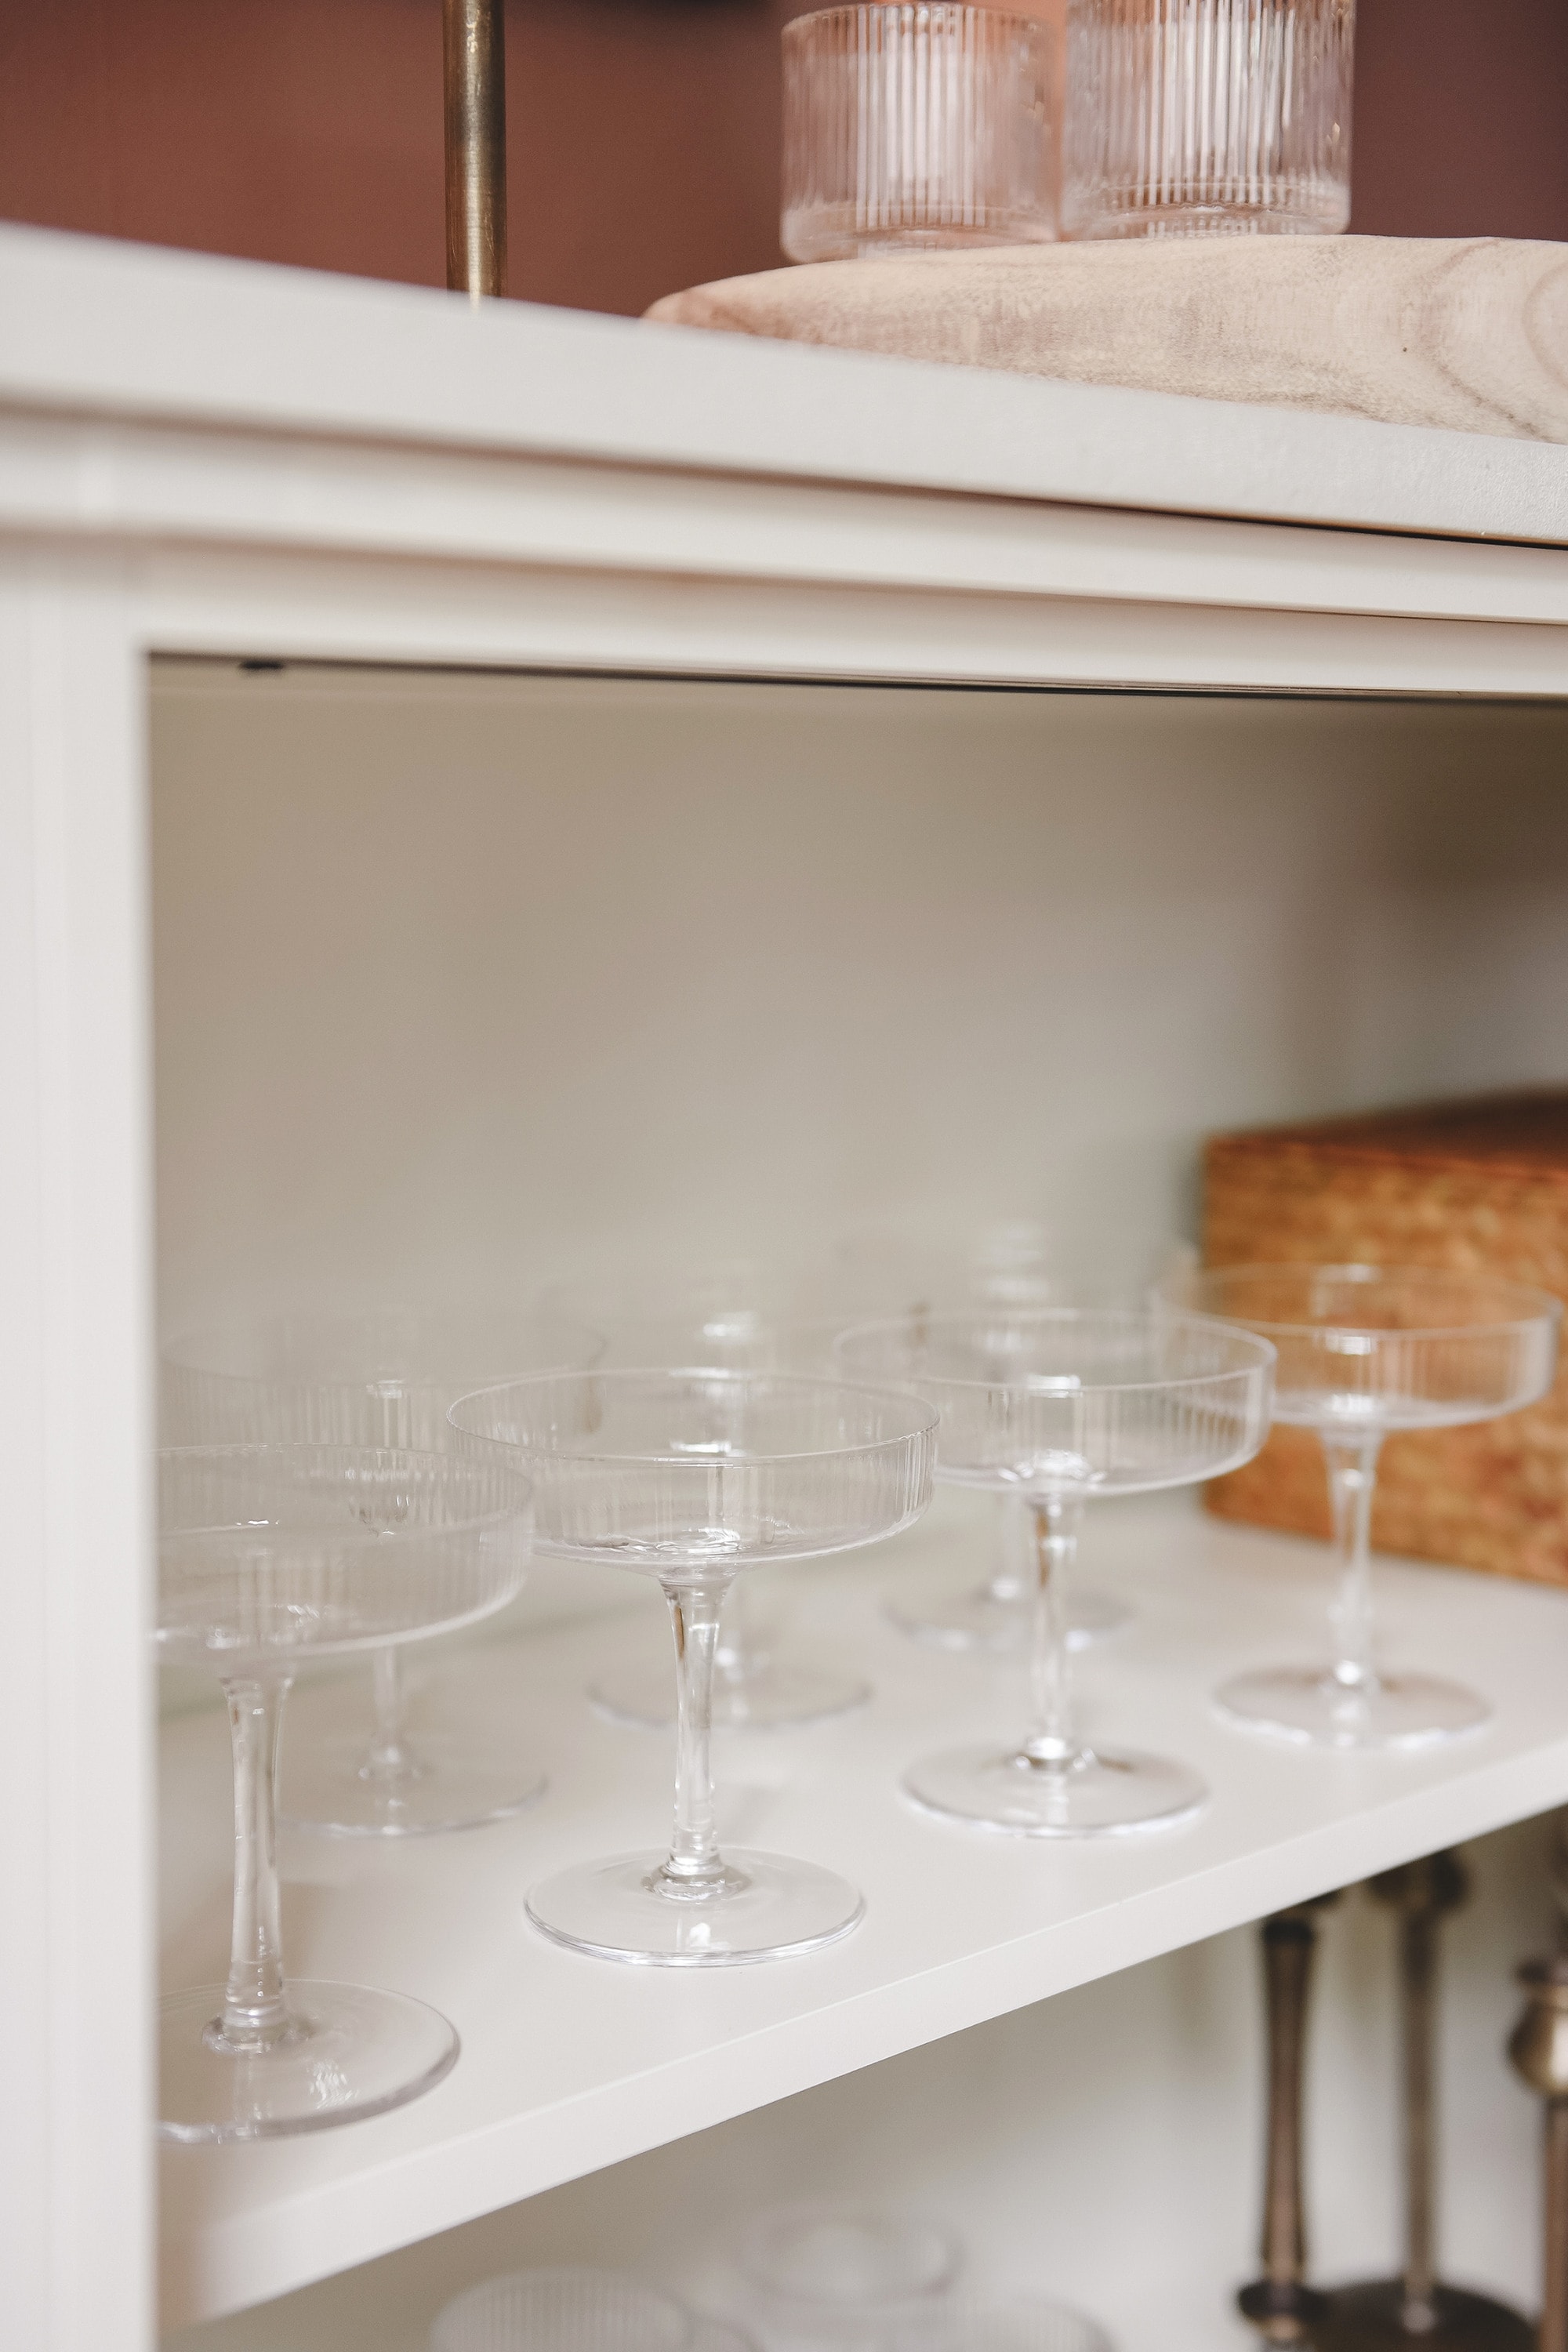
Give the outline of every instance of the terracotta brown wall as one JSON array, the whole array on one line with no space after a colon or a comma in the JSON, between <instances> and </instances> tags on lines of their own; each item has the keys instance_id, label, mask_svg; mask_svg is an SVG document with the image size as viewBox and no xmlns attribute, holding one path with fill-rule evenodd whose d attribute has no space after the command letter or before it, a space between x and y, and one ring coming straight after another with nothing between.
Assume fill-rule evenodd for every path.
<instances>
[{"instance_id":1,"label":"terracotta brown wall","mask_svg":"<svg viewBox=\"0 0 1568 2352\"><path fill-rule=\"evenodd\" d=\"M0 216L355 273L437 284L442 278L440 0L0 0ZM508 20L512 291L533 299L634 313L675 287L777 263L778 28L803 0L511 0ZM1417 235L1489 233L1568 238L1568 0L1360 0L1355 120L1355 228Z\"/></svg>"},{"instance_id":2,"label":"terracotta brown wall","mask_svg":"<svg viewBox=\"0 0 1568 2352\"><path fill-rule=\"evenodd\" d=\"M1568 0L1358 0L1352 228L1372 234L1444 236L1483 234L1568 240Z\"/></svg>"}]
</instances>

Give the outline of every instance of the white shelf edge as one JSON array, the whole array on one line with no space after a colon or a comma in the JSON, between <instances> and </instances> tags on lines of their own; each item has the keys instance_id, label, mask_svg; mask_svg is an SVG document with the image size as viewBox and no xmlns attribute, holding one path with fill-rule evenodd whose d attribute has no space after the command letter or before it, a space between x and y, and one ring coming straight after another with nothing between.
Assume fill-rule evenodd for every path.
<instances>
[{"instance_id":1,"label":"white shelf edge","mask_svg":"<svg viewBox=\"0 0 1568 2352\"><path fill-rule=\"evenodd\" d=\"M1178 1916L1180 1904L1152 1896L1134 1903L1135 1927L1106 1967L1089 1922L1050 1939L1037 1978L1031 1953L1014 1952L994 1971L955 1970L943 2023L933 2028L926 1978L906 2003L887 1991L862 1997L826 2036L821 2019L795 2020L681 2063L681 2126L669 2128L660 2069L608 2091L561 2117L548 2154L538 2146L540 2118L501 2128L473 2152L473 2173L487 2176L487 2185L427 2182L413 2175L387 2187L378 2202L383 2238L359 2238L351 2217L330 2188L304 2191L287 2219L291 2251L286 2268L257 2252L249 2224L219 2226L203 2247L203 2268L228 2283L220 2299L209 2303L196 2289L189 2306L171 2306L179 2324L223 2315L306 2285L409 2243L966 2028L1451 1845L1501 1829L1568 1800L1567 1739L1554 1756L1548 1783L1534 1769L1492 1776L1460 1809L1414 1800L1374 1819L1351 1849L1330 1836L1301 1840L1255 1876L1244 1864L1214 1876L1201 1928Z\"/></svg>"},{"instance_id":2,"label":"white shelf edge","mask_svg":"<svg viewBox=\"0 0 1568 2352\"><path fill-rule=\"evenodd\" d=\"M1559 1734L1545 1689L1568 1635L1568 1597L1405 1567L1388 1575L1400 1598L1401 1647L1415 1638L1424 1664L1458 1668L1470 1655L1494 1689L1511 1657L1521 1689L1489 1739L1376 1767L1271 1749L1226 1733L1197 1712L1212 1678L1213 1624L1171 1664L1110 1654L1098 1676L1109 1714L1163 1708L1191 1718L1183 1745L1210 1769L1217 1795L1206 1826L1095 1851L972 1839L877 1805L900 1759L931 1739L900 1717L930 1712L933 1662L912 1652L901 1678L891 1636L875 1661L893 1718L883 1731L868 1720L845 1750L860 1758L839 1793L851 1846L875 1823L882 1849L863 1848L874 1920L889 1919L889 1951L909 1948L912 1871L929 1877L930 1902L976 1923L969 1947L907 1961L875 1951L872 1928L814 1960L730 1974L711 1990L656 1972L616 1971L518 1943L519 1994L559 2041L615 2043L631 2019L637 2062L507 2114L482 2081L535 2063L516 2017L458 2017L470 2045L469 2114L446 2131L435 2100L370 2126L281 2149L223 2151L203 2182L203 2157L180 2151L166 2170L165 2324L187 2323L264 2300L661 2144L1298 1901L1568 1801L1568 1738ZM1204 1582L1203 1555L1228 1562L1268 1557L1269 1604L1244 1622L1230 1654L1256 1658L1270 1636L1289 1642L1292 1610L1321 1574L1320 1549L1200 1525L1183 1538L1184 1577ZM604 1627L550 1637L548 1675L569 1686L605 1638ZM551 1837L561 1853L635 1843L572 1822L569 1763ZM805 1801L819 1827L778 1839L820 1852L834 1833L820 1801ZM1016 1903L1060 1904L1064 1884L1075 1890L1065 1912L1037 1926L1018 1916ZM866 1570L857 1589L862 1627L876 1570ZM846 1579L836 1601L855 1613ZM1169 1624L1147 1632L1168 1650Z\"/></svg>"},{"instance_id":3,"label":"white shelf edge","mask_svg":"<svg viewBox=\"0 0 1568 2352\"><path fill-rule=\"evenodd\" d=\"M839 481L1402 532L1568 545L1568 447L900 361L509 303L479 308L441 292L15 226L0 228L0 404L16 408L290 430L705 471Z\"/></svg>"}]
</instances>

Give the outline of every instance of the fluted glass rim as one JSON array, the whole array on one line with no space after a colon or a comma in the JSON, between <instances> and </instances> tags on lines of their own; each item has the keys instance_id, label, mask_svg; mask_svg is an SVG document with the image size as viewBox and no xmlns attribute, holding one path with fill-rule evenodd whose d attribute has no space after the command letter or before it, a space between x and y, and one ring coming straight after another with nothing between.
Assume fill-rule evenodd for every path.
<instances>
[{"instance_id":1,"label":"fluted glass rim","mask_svg":"<svg viewBox=\"0 0 1568 2352\"><path fill-rule=\"evenodd\" d=\"M586 1349L586 1354L563 1356L559 1364L533 1368L541 1375L592 1369L608 1345L605 1335L581 1320L539 1304L519 1310L430 1307L395 1299L358 1307L300 1310L188 1327L161 1344L160 1363L171 1370L224 1385L234 1394L287 1391L290 1395L353 1395L385 1381L405 1393L426 1393L452 1387L451 1380L435 1374L342 1377L310 1370L280 1371L238 1369L216 1360L223 1346L279 1333L297 1324L321 1333L346 1331L378 1319L405 1318L410 1324L437 1328L485 1321L538 1334L551 1333L571 1350Z\"/></svg>"},{"instance_id":2,"label":"fluted glass rim","mask_svg":"<svg viewBox=\"0 0 1568 2352\"><path fill-rule=\"evenodd\" d=\"M1232 1266L1188 1268L1162 1279L1155 1287L1162 1303L1185 1310L1194 1319L1217 1321L1260 1335L1293 1340L1342 1336L1392 1341L1453 1340L1529 1332L1563 1322L1563 1302L1551 1293L1509 1277L1475 1271L1415 1267L1356 1262L1321 1264L1310 1261L1256 1261ZM1352 1320L1292 1321L1188 1306L1183 1294L1209 1281L1281 1280L1310 1275L1349 1285L1395 1282L1419 1289L1425 1282L1456 1288L1468 1282L1518 1300L1520 1314L1468 1322L1384 1326L1359 1324Z\"/></svg>"},{"instance_id":3,"label":"fluted glass rim","mask_svg":"<svg viewBox=\"0 0 1568 2352\"><path fill-rule=\"evenodd\" d=\"M1258 1343L1254 1351L1242 1350L1237 1362L1203 1371L1135 1380L1081 1381L1071 1392L1075 1397L1131 1396L1142 1393L1174 1394L1253 1378L1277 1362L1278 1351L1271 1339L1249 1325L1246 1328L1226 1318L1199 1312L1068 1306L1011 1313L1005 1309L952 1315L907 1315L858 1324L842 1332L835 1348L842 1361L850 1360L845 1352L854 1342L899 1334L997 1327L1038 1328L1082 1326L1091 1321L1167 1331L1182 1325ZM1041 1392L1026 1379L942 1372L910 1374L911 1379L964 1394L1005 1391L1037 1398Z\"/></svg>"},{"instance_id":4,"label":"fluted glass rim","mask_svg":"<svg viewBox=\"0 0 1568 2352\"><path fill-rule=\"evenodd\" d=\"M716 1349L741 1344L760 1332L777 1341L836 1326L833 1318L811 1312L813 1266L809 1258L742 1254L710 1258L699 1255L615 1265L555 1279L537 1293L535 1311L595 1331L603 1343L592 1363L538 1368L541 1372L593 1370L627 1346L654 1347L671 1338L678 1348L701 1348L711 1337L705 1325L730 1317L748 1328L713 1339ZM605 1369L685 1368L700 1359L674 1354L637 1358ZM717 1355L711 1360L719 1369L744 1370ZM521 1371L502 1377L520 1380L533 1374Z\"/></svg>"},{"instance_id":5,"label":"fluted glass rim","mask_svg":"<svg viewBox=\"0 0 1568 2352\"><path fill-rule=\"evenodd\" d=\"M1109 2333L1100 2321L1075 2305L1037 2294L962 2290L943 2301L939 2313L918 2321L896 2323L890 2336L890 2352L967 2352L992 2329L1026 2331L1033 2339L1032 2352L1039 2352L1043 2342L1054 2352L1113 2352Z\"/></svg>"},{"instance_id":6,"label":"fluted glass rim","mask_svg":"<svg viewBox=\"0 0 1568 2352\"><path fill-rule=\"evenodd\" d=\"M473 2283L444 2304L430 2325L430 2352L442 2352L443 2343L465 2322L484 2310L486 2304L529 2287L585 2286L602 2293L606 2287L622 2291L643 2301L643 2308L658 2305L679 2331L669 2337L664 2352L685 2352L698 2332L698 2321L689 2306L668 2289L613 2266L563 2263L518 2266Z\"/></svg>"},{"instance_id":7,"label":"fluted glass rim","mask_svg":"<svg viewBox=\"0 0 1568 2352\"><path fill-rule=\"evenodd\" d=\"M434 1525L416 1523L383 1528L367 1526L289 1530L272 1522L205 1521L199 1526L167 1528L160 1515L156 1539L160 1554L190 1547L210 1548L215 1540L249 1538L257 1549L321 1549L342 1555L366 1550L384 1552L387 1545L468 1540L503 1529L529 1517L534 1500L533 1480L520 1466L510 1472L516 1487L511 1500L500 1507ZM405 1464L437 1481L455 1481L479 1467L474 1459L420 1449L330 1444L306 1440L203 1444L157 1447L154 1465L203 1460L282 1465L290 1457L397 1471Z\"/></svg>"},{"instance_id":8,"label":"fluted glass rim","mask_svg":"<svg viewBox=\"0 0 1568 2352\"><path fill-rule=\"evenodd\" d=\"M907 1448L912 1441L936 1435L941 1413L912 1388L808 1375L700 1365L674 1366L599 1368L540 1374L519 1381L490 1384L456 1399L447 1412L449 1426L470 1442L526 1459L603 1466L692 1469L698 1458L689 1452L601 1451L526 1444L465 1425L458 1417L462 1408L482 1398L509 1394L568 1378L618 1385L631 1381L700 1381L709 1388L841 1392L901 1408L909 1417L907 1426L872 1440L763 1454L739 1453L729 1459L777 1465L862 1459Z\"/></svg>"},{"instance_id":9,"label":"fluted glass rim","mask_svg":"<svg viewBox=\"0 0 1568 2352\"><path fill-rule=\"evenodd\" d=\"M807 28L822 27L837 22L846 24L869 17L904 17L914 21L981 15L999 25L1011 23L1049 42L1057 37L1057 28L1048 21L1022 9L987 6L984 0L837 0L837 5L809 11L787 20L780 31L783 40L804 38Z\"/></svg>"}]
</instances>

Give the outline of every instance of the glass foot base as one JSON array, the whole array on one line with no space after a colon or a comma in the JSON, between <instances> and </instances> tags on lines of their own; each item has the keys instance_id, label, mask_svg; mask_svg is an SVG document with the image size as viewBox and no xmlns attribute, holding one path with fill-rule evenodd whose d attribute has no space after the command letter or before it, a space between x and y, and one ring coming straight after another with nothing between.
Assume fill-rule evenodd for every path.
<instances>
[{"instance_id":1,"label":"glass foot base","mask_svg":"<svg viewBox=\"0 0 1568 2352\"><path fill-rule=\"evenodd\" d=\"M764 1729L828 1718L863 1704L871 1696L868 1684L826 1670L765 1656L734 1672L715 1671L712 1692L712 1727L719 1730ZM596 1712L617 1725L637 1728L658 1727L674 1723L676 1709L674 1676L668 1664L660 1673L637 1666L605 1673L589 1688L588 1696Z\"/></svg>"},{"instance_id":2,"label":"glass foot base","mask_svg":"<svg viewBox=\"0 0 1568 2352\"><path fill-rule=\"evenodd\" d=\"M1434 1744L1479 1729L1490 1717L1489 1703L1463 1685L1416 1674L1384 1676L1361 1687L1342 1685L1325 1667L1260 1669L1231 1679L1214 1695L1219 1713L1231 1723L1295 1743L1349 1751L1371 1751L1417 1748Z\"/></svg>"},{"instance_id":3,"label":"glass foot base","mask_svg":"<svg viewBox=\"0 0 1568 2352\"><path fill-rule=\"evenodd\" d=\"M708 1899L682 1898L657 1891L666 1855L649 1852L574 1867L532 1887L527 1898L527 1916L552 1940L596 1957L636 1964L686 1967L734 1965L799 1955L836 1940L856 1927L864 1913L864 1899L849 1881L811 1864L750 1851L737 1851L726 1856L726 1890Z\"/></svg>"},{"instance_id":4,"label":"glass foot base","mask_svg":"<svg viewBox=\"0 0 1568 2352\"><path fill-rule=\"evenodd\" d=\"M511 1816L535 1802L547 1785L540 1764L503 1738L493 1740L463 1731L420 1727L408 1738L415 1769L390 1779L373 1777L366 1767L373 1724L362 1696L340 1683L296 1692L290 1701L282 1762L279 1818L291 1827L325 1834L392 1838L458 1831Z\"/></svg>"},{"instance_id":5,"label":"glass foot base","mask_svg":"<svg viewBox=\"0 0 1568 2352\"><path fill-rule=\"evenodd\" d=\"M1178 1761L1132 1750L1084 1750L1067 1766L1047 1768L1028 1763L1016 1753L975 1744L941 1753L916 1763L904 1778L904 1790L920 1808L948 1820L1014 1834L1042 1837L1098 1836L1172 1825L1192 1817L1207 1800L1207 1785L1194 1770Z\"/></svg>"},{"instance_id":6,"label":"glass foot base","mask_svg":"<svg viewBox=\"0 0 1568 2352\"><path fill-rule=\"evenodd\" d=\"M1486 2295L1438 2284L1426 2305L1408 2311L1402 2280L1358 2284L1331 2294L1326 2315L1312 2325L1311 2340L1320 2352L1405 2352L1405 2347L1428 2347L1432 2352L1532 2352L1538 2331L1518 2311Z\"/></svg>"},{"instance_id":7,"label":"glass foot base","mask_svg":"<svg viewBox=\"0 0 1568 2352\"><path fill-rule=\"evenodd\" d=\"M284 1764L279 1818L293 1827L327 1834L383 1837L430 1834L475 1827L517 1813L538 1801L547 1783L542 1768L521 1759L495 1755L458 1734L421 1733L414 1746L416 1770L390 1779L373 1778L366 1769L364 1738L340 1734L300 1751L291 1738Z\"/></svg>"},{"instance_id":8,"label":"glass foot base","mask_svg":"<svg viewBox=\"0 0 1568 2352\"><path fill-rule=\"evenodd\" d=\"M895 1594L885 1603L886 1617L902 1631L926 1644L956 1652L1010 1652L1025 1650L1032 1637L1033 1596L1004 1597L992 1587L983 1586L938 1597ZM1116 1633L1132 1620L1133 1611L1112 1596L1077 1590L1070 1594L1068 1637L1069 1650L1081 1651Z\"/></svg>"},{"instance_id":9,"label":"glass foot base","mask_svg":"<svg viewBox=\"0 0 1568 2352\"><path fill-rule=\"evenodd\" d=\"M288 1988L297 2030L262 2053L232 2053L215 2042L224 2003L224 1988L213 1985L167 1997L160 2003L159 2134L167 2139L200 2143L284 2137L358 2121L396 2107L435 2086L455 2065L460 2046L456 2030L436 2010L408 1997L356 1986L305 1980Z\"/></svg>"}]
</instances>

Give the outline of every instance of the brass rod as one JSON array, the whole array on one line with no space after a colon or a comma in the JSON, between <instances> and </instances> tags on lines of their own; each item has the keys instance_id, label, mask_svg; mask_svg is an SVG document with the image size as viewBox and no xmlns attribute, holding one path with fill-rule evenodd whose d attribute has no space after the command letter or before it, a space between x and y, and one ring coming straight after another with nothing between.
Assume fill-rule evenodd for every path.
<instances>
[{"instance_id":1,"label":"brass rod","mask_svg":"<svg viewBox=\"0 0 1568 2352\"><path fill-rule=\"evenodd\" d=\"M1267 2277L1276 2284L1297 2284L1305 2276L1306 2257L1302 2172L1302 2099L1306 2006L1316 1935L1310 1920L1289 1915L1267 1921L1263 1932L1268 1998L1268 2127L1264 2223L1260 2251Z\"/></svg>"},{"instance_id":2,"label":"brass rod","mask_svg":"<svg viewBox=\"0 0 1568 2352\"><path fill-rule=\"evenodd\" d=\"M1542 2302L1539 2337L1540 2352L1568 2352L1568 1953L1527 1963L1518 1973L1527 1995L1526 2007L1509 2042L1509 2055L1519 2076L1542 2095L1544 2106Z\"/></svg>"},{"instance_id":3,"label":"brass rod","mask_svg":"<svg viewBox=\"0 0 1568 2352\"><path fill-rule=\"evenodd\" d=\"M1327 2305L1322 2295L1307 2285L1303 2181L1303 2087L1306 2020L1317 1929L1311 1914L1322 1906L1313 1903L1268 1918L1261 1925L1268 2049L1268 2123L1262 2242L1263 2276L1238 2294L1238 2307L1271 2345L1301 2346Z\"/></svg>"},{"instance_id":4,"label":"brass rod","mask_svg":"<svg viewBox=\"0 0 1568 2352\"><path fill-rule=\"evenodd\" d=\"M447 288L467 292L472 299L505 295L507 286L507 202L504 53L505 0L443 0L447 264Z\"/></svg>"},{"instance_id":5,"label":"brass rod","mask_svg":"<svg viewBox=\"0 0 1568 2352\"><path fill-rule=\"evenodd\" d=\"M1435 2162L1434 2061L1436 1925L1433 1909L1408 1909L1401 1923L1405 2132L1405 2258L1404 2278L1405 2326L1413 2332L1430 2331L1435 2325Z\"/></svg>"},{"instance_id":6,"label":"brass rod","mask_svg":"<svg viewBox=\"0 0 1568 2352\"><path fill-rule=\"evenodd\" d=\"M1535 2332L1520 2313L1493 2298L1446 2284L1436 2276L1437 2074L1436 2033L1442 1918L1467 1899L1467 1877L1456 1854L1441 1853L1373 1878L1371 1893L1397 1912L1403 2066L1405 2252L1401 2277L1364 2281L1337 2289L1312 2333L1316 2352L1416 2352L1437 2344L1446 2352L1532 2352Z\"/></svg>"},{"instance_id":7,"label":"brass rod","mask_svg":"<svg viewBox=\"0 0 1568 2352\"><path fill-rule=\"evenodd\" d=\"M1543 2242L1543 2300L1539 2339L1541 2352L1568 2352L1568 2100L1554 2098L1545 2102L1544 2222Z\"/></svg>"},{"instance_id":8,"label":"brass rod","mask_svg":"<svg viewBox=\"0 0 1568 2352\"><path fill-rule=\"evenodd\" d=\"M1405 2187L1405 2255L1402 2285L1403 2326L1413 2334L1429 2333L1437 2324L1436 2259L1436 2025L1440 1919L1467 1900L1468 1882L1456 1853L1445 1851L1377 1876L1370 1883L1373 1895L1399 1913L1400 2000L1404 2085L1404 2144Z\"/></svg>"}]
</instances>

